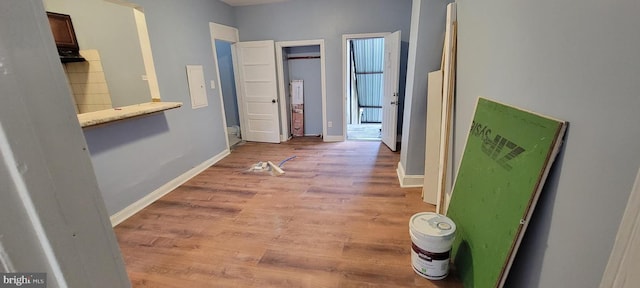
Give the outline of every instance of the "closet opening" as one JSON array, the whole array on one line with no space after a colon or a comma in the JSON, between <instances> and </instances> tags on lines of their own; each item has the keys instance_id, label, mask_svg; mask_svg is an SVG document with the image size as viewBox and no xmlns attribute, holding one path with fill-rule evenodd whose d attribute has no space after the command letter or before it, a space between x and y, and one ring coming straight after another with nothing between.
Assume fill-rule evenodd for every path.
<instances>
[{"instance_id":1,"label":"closet opening","mask_svg":"<svg viewBox=\"0 0 640 288\"><path fill-rule=\"evenodd\" d=\"M283 141L295 137L322 137L326 142L327 128L325 121L326 112L325 103L326 103L324 65L324 40L307 40L305 41L292 41L276 42L276 62L278 73L280 100L281 130L286 137Z\"/></svg>"}]
</instances>

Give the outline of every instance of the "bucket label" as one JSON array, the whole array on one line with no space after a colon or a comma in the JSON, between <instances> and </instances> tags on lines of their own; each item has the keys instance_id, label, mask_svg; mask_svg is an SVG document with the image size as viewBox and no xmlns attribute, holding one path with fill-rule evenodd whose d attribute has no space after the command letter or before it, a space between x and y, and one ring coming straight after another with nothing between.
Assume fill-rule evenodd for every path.
<instances>
[{"instance_id":1,"label":"bucket label","mask_svg":"<svg viewBox=\"0 0 640 288\"><path fill-rule=\"evenodd\" d=\"M435 253L424 250L412 243L411 259L414 270L427 279L437 280L445 278L448 274L449 266L450 251L439 253Z\"/></svg>"},{"instance_id":2,"label":"bucket label","mask_svg":"<svg viewBox=\"0 0 640 288\"><path fill-rule=\"evenodd\" d=\"M412 250L416 252L419 258L426 261L439 260L446 260L450 258L450 250L445 252L440 253L430 252L420 248L414 243L412 243Z\"/></svg>"}]
</instances>

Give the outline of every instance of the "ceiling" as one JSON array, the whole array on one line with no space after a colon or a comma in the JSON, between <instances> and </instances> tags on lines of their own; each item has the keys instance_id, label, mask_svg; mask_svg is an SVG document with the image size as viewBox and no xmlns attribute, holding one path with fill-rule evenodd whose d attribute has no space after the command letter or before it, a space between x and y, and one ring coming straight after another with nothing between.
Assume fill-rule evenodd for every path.
<instances>
[{"instance_id":1,"label":"ceiling","mask_svg":"<svg viewBox=\"0 0 640 288\"><path fill-rule=\"evenodd\" d=\"M226 3L232 6L244 6L255 5L272 3L289 1L287 0L219 0Z\"/></svg>"}]
</instances>

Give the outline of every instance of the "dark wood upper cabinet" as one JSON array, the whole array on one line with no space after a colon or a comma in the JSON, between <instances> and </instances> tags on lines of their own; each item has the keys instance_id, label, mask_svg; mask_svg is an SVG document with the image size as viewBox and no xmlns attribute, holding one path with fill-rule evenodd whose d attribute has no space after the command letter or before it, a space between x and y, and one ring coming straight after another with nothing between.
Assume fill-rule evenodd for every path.
<instances>
[{"instance_id":1,"label":"dark wood upper cabinet","mask_svg":"<svg viewBox=\"0 0 640 288\"><path fill-rule=\"evenodd\" d=\"M67 62L86 61L79 55L79 47L73 26L70 15L50 12L47 12L49 22L52 32L60 57L63 62Z\"/></svg>"}]
</instances>

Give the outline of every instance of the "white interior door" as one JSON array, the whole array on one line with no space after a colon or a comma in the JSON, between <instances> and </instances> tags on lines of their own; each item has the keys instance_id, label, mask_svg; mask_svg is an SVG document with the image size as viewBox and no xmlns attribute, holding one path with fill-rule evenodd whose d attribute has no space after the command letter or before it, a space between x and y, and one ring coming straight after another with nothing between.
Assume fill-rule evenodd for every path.
<instances>
[{"instance_id":1,"label":"white interior door","mask_svg":"<svg viewBox=\"0 0 640 288\"><path fill-rule=\"evenodd\" d=\"M238 107L241 120L241 127L244 140L259 142L280 143L279 130L278 98L277 91L275 55L274 40L265 41L239 42L234 45L235 73L238 98Z\"/></svg>"},{"instance_id":2,"label":"white interior door","mask_svg":"<svg viewBox=\"0 0 640 288\"><path fill-rule=\"evenodd\" d=\"M382 140L392 151L396 151L397 137L398 90L399 84L399 75L400 53L401 35L401 31L397 31L384 37L384 91L382 105L383 109L382 132Z\"/></svg>"}]
</instances>

